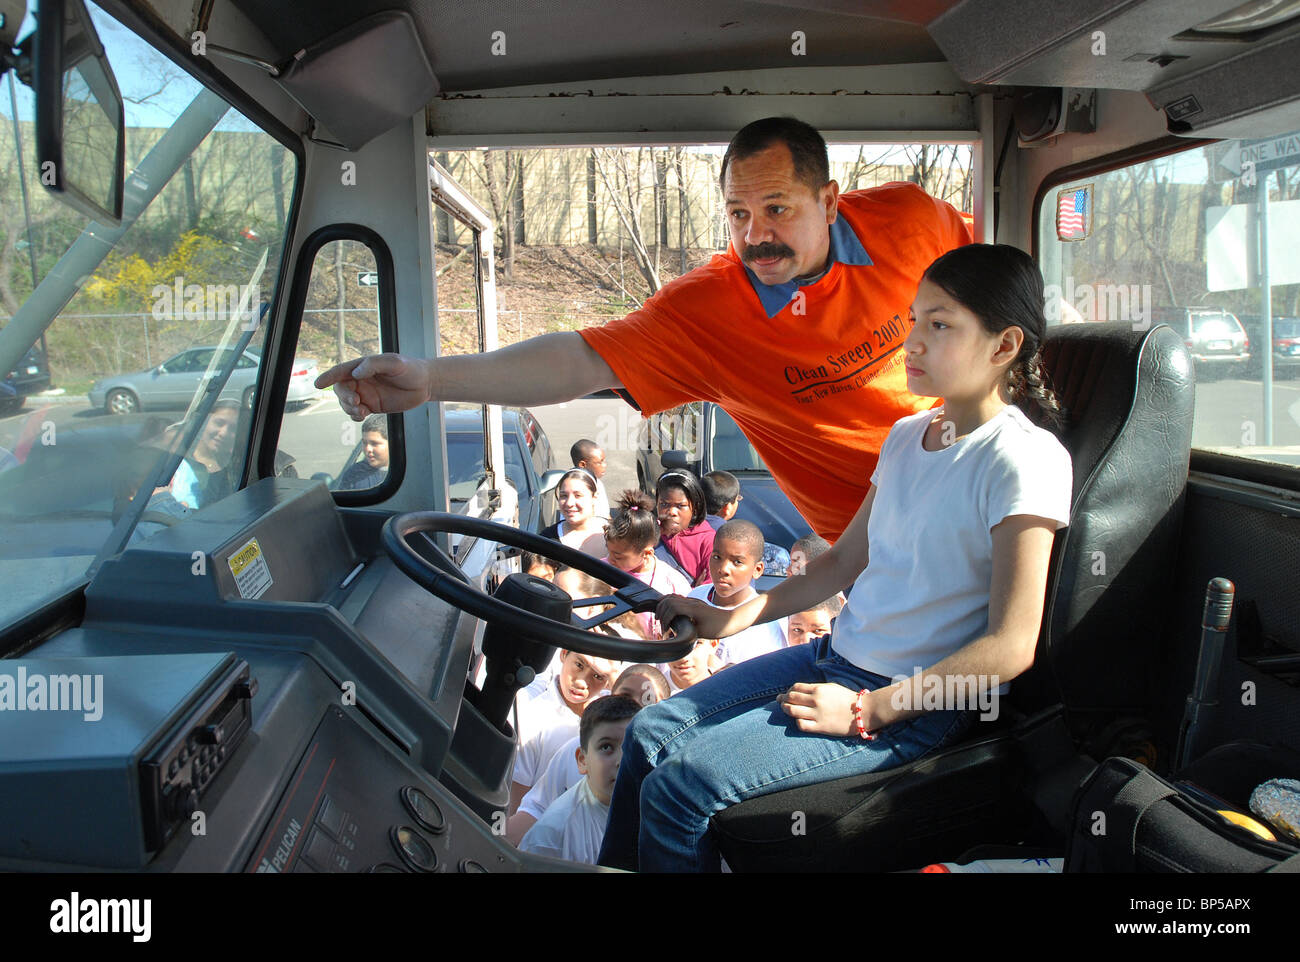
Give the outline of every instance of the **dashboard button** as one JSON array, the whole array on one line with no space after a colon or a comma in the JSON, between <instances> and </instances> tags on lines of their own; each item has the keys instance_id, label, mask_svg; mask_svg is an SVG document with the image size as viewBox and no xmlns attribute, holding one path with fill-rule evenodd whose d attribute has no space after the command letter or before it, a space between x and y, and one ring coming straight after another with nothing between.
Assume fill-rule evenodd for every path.
<instances>
[{"instance_id":1,"label":"dashboard button","mask_svg":"<svg viewBox=\"0 0 1300 962\"><path fill-rule=\"evenodd\" d=\"M436 835L446 832L448 826L442 810L435 800L419 788L412 786L405 786L400 793L404 805L421 826Z\"/></svg>"},{"instance_id":2,"label":"dashboard button","mask_svg":"<svg viewBox=\"0 0 1300 962\"><path fill-rule=\"evenodd\" d=\"M437 855L431 844L410 826L394 826L390 831L391 840L396 850L406 864L417 871L432 872L436 870L438 865Z\"/></svg>"},{"instance_id":3,"label":"dashboard button","mask_svg":"<svg viewBox=\"0 0 1300 962\"><path fill-rule=\"evenodd\" d=\"M346 814L343 810L328 794L322 803L320 811L316 820L317 824L332 836L339 837Z\"/></svg>"}]
</instances>

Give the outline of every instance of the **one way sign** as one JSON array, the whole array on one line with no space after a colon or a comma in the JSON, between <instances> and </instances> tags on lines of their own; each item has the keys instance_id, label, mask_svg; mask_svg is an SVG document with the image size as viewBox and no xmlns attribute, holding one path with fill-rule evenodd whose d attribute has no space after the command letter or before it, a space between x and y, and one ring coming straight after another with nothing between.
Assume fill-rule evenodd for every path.
<instances>
[{"instance_id":1,"label":"one way sign","mask_svg":"<svg viewBox=\"0 0 1300 962\"><path fill-rule=\"evenodd\" d=\"M1300 164L1300 131L1273 137L1229 143L1221 147L1215 172L1217 180L1251 177L1253 183L1253 175L1288 167Z\"/></svg>"},{"instance_id":2,"label":"one way sign","mask_svg":"<svg viewBox=\"0 0 1300 962\"><path fill-rule=\"evenodd\" d=\"M377 287L379 283L379 276L377 271L370 271L368 272L358 272L357 277L357 283L361 286Z\"/></svg>"}]
</instances>

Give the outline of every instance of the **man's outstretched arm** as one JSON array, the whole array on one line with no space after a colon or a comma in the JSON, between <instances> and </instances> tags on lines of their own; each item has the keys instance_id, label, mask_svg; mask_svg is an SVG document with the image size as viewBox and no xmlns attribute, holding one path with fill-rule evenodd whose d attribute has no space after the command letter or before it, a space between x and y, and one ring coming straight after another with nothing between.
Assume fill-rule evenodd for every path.
<instances>
[{"instance_id":1,"label":"man's outstretched arm","mask_svg":"<svg viewBox=\"0 0 1300 962\"><path fill-rule=\"evenodd\" d=\"M571 400L598 390L623 387L606 362L575 332L545 334L493 352L428 359L421 359L399 354L372 355L339 364L320 375L315 382L317 389L334 386L342 409L358 422L373 413L392 413L407 410L430 401L463 401L509 405L539 405Z\"/></svg>"}]
</instances>

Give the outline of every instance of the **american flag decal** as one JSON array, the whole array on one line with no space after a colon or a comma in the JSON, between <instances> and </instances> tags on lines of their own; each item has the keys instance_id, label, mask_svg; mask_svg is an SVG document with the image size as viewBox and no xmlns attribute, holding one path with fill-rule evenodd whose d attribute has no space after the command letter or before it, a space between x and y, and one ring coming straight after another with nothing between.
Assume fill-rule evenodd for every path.
<instances>
[{"instance_id":1,"label":"american flag decal","mask_svg":"<svg viewBox=\"0 0 1300 962\"><path fill-rule=\"evenodd\" d=\"M1082 240L1088 236L1090 225L1090 203L1091 185L1063 191L1058 194L1057 217L1056 221L1058 240Z\"/></svg>"}]
</instances>

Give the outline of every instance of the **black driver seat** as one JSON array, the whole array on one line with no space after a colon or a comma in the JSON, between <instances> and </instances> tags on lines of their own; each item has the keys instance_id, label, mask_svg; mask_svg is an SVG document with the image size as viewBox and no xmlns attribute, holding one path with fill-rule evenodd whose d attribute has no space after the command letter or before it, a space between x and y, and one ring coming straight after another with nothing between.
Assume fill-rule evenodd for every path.
<instances>
[{"instance_id":1,"label":"black driver seat","mask_svg":"<svg viewBox=\"0 0 1300 962\"><path fill-rule=\"evenodd\" d=\"M1070 526L1057 533L1049 573L1045 613L1034 666L1015 680L995 722L976 723L965 739L898 768L765 795L726 809L711 820L722 854L735 871L890 871L952 858L976 844L1021 842L1031 809L1025 784L1029 770L1024 745L1046 718L1063 715L1074 741L1116 718L1145 712L1153 655L1165 621L1188 472L1194 395L1191 359L1181 338L1168 325L1137 333L1127 324L1083 323L1050 329L1043 348L1045 366L1068 415L1058 434L1073 458L1074 483Z\"/></svg>"}]
</instances>

